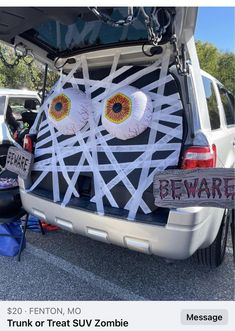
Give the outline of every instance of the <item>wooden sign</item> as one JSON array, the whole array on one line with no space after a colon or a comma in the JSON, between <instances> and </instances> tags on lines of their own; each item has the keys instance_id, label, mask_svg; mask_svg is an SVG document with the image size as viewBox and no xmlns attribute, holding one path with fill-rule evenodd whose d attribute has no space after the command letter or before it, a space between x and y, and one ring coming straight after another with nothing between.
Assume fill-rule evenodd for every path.
<instances>
[{"instance_id":1,"label":"wooden sign","mask_svg":"<svg viewBox=\"0 0 235 331\"><path fill-rule=\"evenodd\" d=\"M30 174L33 163L34 157L32 154L22 149L19 149L15 147L10 147L8 151L5 168L8 170L13 172L20 176L21 178L26 179Z\"/></svg>"},{"instance_id":2,"label":"wooden sign","mask_svg":"<svg viewBox=\"0 0 235 331\"><path fill-rule=\"evenodd\" d=\"M162 207L167 207L174 208L196 206L211 206L221 208L229 208L234 209L235 181L235 173L234 169L224 168L197 168L199 169L185 170L173 169L160 172L157 173L154 178L153 189L155 200L155 205Z\"/></svg>"}]
</instances>

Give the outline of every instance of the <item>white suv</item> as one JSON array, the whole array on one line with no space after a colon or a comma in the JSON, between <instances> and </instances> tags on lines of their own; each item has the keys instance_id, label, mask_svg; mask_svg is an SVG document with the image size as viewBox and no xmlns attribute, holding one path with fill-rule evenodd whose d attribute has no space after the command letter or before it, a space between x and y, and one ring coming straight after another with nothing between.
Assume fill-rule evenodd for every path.
<instances>
[{"instance_id":1,"label":"white suv","mask_svg":"<svg viewBox=\"0 0 235 331\"><path fill-rule=\"evenodd\" d=\"M31 175L25 180L20 180L20 192L24 208L33 215L71 231L99 240L147 253L174 259L185 259L197 252L199 262L216 267L222 262L225 251L228 229L232 212L221 208L197 207L172 209L155 207L152 186L154 174L159 170L179 168L185 163L189 167L232 167L235 161L234 148L234 98L219 82L209 75L200 71L193 36L196 19L196 8L140 8L135 14L130 8L126 17L127 8L79 8L19 8L8 8L9 15L13 12L24 17L25 26L14 23L14 30L9 28L0 37L9 42L14 37L15 43L21 43L31 50L37 58L61 69L61 78L45 101L27 140L33 139L35 160ZM188 158L192 151L194 160ZM191 60L190 66L186 60Z\"/></svg>"}]
</instances>

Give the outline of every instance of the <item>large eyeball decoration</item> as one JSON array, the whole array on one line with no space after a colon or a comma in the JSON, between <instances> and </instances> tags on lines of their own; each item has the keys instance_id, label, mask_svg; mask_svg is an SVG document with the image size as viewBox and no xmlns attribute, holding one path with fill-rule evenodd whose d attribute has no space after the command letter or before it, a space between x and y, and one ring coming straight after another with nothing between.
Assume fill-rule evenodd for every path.
<instances>
[{"instance_id":1,"label":"large eyeball decoration","mask_svg":"<svg viewBox=\"0 0 235 331\"><path fill-rule=\"evenodd\" d=\"M111 95L105 100L103 104L102 117L102 123L105 129L115 137L124 140L133 138L137 136L147 129L151 121L153 108L152 103L150 96L142 91L135 88L131 86L126 86L128 87L123 88Z\"/></svg>"},{"instance_id":2,"label":"large eyeball decoration","mask_svg":"<svg viewBox=\"0 0 235 331\"><path fill-rule=\"evenodd\" d=\"M74 135L84 127L88 120L90 104L86 97L85 93L73 88L68 88L61 93L51 96L49 106L48 113L48 117L52 123L55 128L62 134L67 135Z\"/></svg>"}]
</instances>

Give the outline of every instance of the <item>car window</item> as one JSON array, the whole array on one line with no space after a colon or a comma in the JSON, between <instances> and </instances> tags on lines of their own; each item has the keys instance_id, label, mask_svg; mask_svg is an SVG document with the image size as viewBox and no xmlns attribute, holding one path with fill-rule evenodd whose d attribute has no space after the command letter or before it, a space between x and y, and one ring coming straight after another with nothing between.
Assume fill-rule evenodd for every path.
<instances>
[{"instance_id":1,"label":"car window","mask_svg":"<svg viewBox=\"0 0 235 331\"><path fill-rule=\"evenodd\" d=\"M6 99L5 96L0 96L0 115L3 115L4 114L5 100Z\"/></svg>"},{"instance_id":2,"label":"car window","mask_svg":"<svg viewBox=\"0 0 235 331\"><path fill-rule=\"evenodd\" d=\"M219 110L218 106L215 92L212 80L204 76L202 76L206 97L209 114L210 123L211 125L211 129L214 130L220 128L220 121Z\"/></svg>"},{"instance_id":3,"label":"car window","mask_svg":"<svg viewBox=\"0 0 235 331\"><path fill-rule=\"evenodd\" d=\"M14 98L9 98L8 105L11 108L12 112L13 117L14 115L15 120L20 121L22 120L22 113L26 112L30 110L36 111L36 105L39 105L39 101L36 99L17 98L13 97ZM28 104L28 100L33 100L34 102L33 108L31 108L29 109L27 105Z\"/></svg>"},{"instance_id":4,"label":"car window","mask_svg":"<svg viewBox=\"0 0 235 331\"><path fill-rule=\"evenodd\" d=\"M227 125L231 125L235 124L235 115L234 104L234 100L233 96L222 87L218 85L219 92L220 94L221 100L223 107L225 115L226 123Z\"/></svg>"}]
</instances>

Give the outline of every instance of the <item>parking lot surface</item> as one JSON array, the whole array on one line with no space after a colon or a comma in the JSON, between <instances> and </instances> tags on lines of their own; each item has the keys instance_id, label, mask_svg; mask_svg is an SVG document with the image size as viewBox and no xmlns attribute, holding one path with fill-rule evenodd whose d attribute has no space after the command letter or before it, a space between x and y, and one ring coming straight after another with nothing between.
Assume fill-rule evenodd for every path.
<instances>
[{"instance_id":1,"label":"parking lot surface","mask_svg":"<svg viewBox=\"0 0 235 331\"><path fill-rule=\"evenodd\" d=\"M203 266L198 266L194 258L182 261L167 262L163 259L155 256L149 256L115 246L102 243L84 237L60 230L53 232L48 232L45 236L28 230L26 235L27 239L27 248L23 251L20 264L15 258L0 256L0 300L234 300L234 269L231 240L229 240L226 257L223 265L215 269Z\"/></svg>"}]
</instances>

